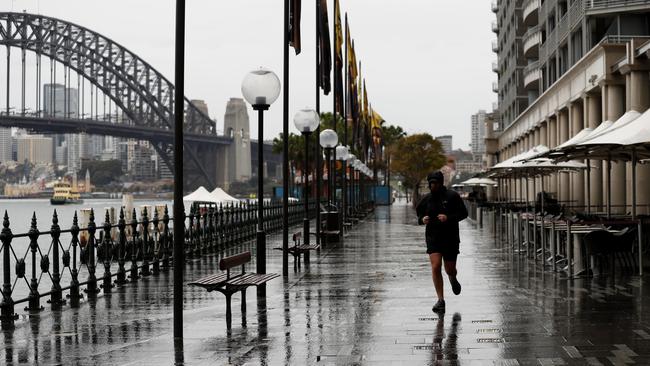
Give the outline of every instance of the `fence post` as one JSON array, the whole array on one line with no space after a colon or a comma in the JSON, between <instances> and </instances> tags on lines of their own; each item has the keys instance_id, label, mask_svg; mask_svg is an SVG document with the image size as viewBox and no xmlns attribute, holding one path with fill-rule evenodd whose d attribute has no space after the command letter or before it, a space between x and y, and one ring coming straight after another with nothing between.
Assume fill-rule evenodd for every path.
<instances>
[{"instance_id":1,"label":"fence post","mask_svg":"<svg viewBox=\"0 0 650 366\"><path fill-rule=\"evenodd\" d=\"M151 240L152 242L153 259L152 260L152 273L155 275L159 274L160 270L160 251L162 247L160 239L161 239L159 227L159 221L158 210L154 205L154 209L152 223L153 231Z\"/></svg>"},{"instance_id":2,"label":"fence post","mask_svg":"<svg viewBox=\"0 0 650 366\"><path fill-rule=\"evenodd\" d=\"M137 225L138 225L136 217L136 211L134 207L132 214L132 217L130 225L132 230L132 241L130 246L131 252L131 257L130 278L131 282L135 282L139 278L137 262L137 251L138 247L137 238L138 237L137 232Z\"/></svg>"},{"instance_id":3,"label":"fence post","mask_svg":"<svg viewBox=\"0 0 650 366\"><path fill-rule=\"evenodd\" d=\"M142 259L141 276L144 277L151 275L149 264L150 247L149 238L149 224L147 208L146 205L143 210L142 217L142 246L141 244L142 252Z\"/></svg>"},{"instance_id":4,"label":"fence post","mask_svg":"<svg viewBox=\"0 0 650 366\"><path fill-rule=\"evenodd\" d=\"M40 304L40 296L38 290L38 282L36 271L37 265L36 254L39 250L38 243L38 238L40 234L39 230L37 228L37 220L34 212L31 220L31 224L28 236L30 239L29 249L30 247L32 261L31 268L31 278L29 286L30 290L28 297L28 306L24 309L30 311L39 311L44 309ZM43 256L42 258L47 260L47 256Z\"/></svg>"},{"instance_id":5,"label":"fence post","mask_svg":"<svg viewBox=\"0 0 650 366\"><path fill-rule=\"evenodd\" d=\"M52 243L53 263L52 283L50 303L53 308L57 308L66 302L62 299L62 292L60 284L61 274L59 263L59 256L60 238L61 230L58 224L58 218L57 211L54 210L52 221L51 232ZM64 251L62 259L64 267L69 267L70 261L70 256L69 252Z\"/></svg>"},{"instance_id":6,"label":"fence post","mask_svg":"<svg viewBox=\"0 0 650 366\"><path fill-rule=\"evenodd\" d=\"M72 251L72 262L73 266L71 270L71 279L69 296L71 305L72 307L76 307L79 305L79 301L83 296L80 294L78 277L79 271L77 267L77 249L79 245L79 234L80 230L78 224L78 216L76 210L73 217L73 223L70 230L72 237L71 241Z\"/></svg>"},{"instance_id":7,"label":"fence post","mask_svg":"<svg viewBox=\"0 0 650 366\"><path fill-rule=\"evenodd\" d=\"M96 257L95 253L96 239L95 240L96 227L94 213L94 209L91 209L90 214L88 226L87 231L88 229L89 238L86 252L88 257L87 259L88 277L86 289L85 291L90 295L94 295L100 291L97 285L97 279L95 274L96 270Z\"/></svg>"},{"instance_id":8,"label":"fence post","mask_svg":"<svg viewBox=\"0 0 650 366\"><path fill-rule=\"evenodd\" d=\"M3 222L3 227L0 233L0 241L2 242L3 256L3 274L2 297L2 301L0 304L0 320L3 329L13 327L14 322L19 317L14 311L14 303L12 298L11 273L10 275L11 242L13 238L13 235L9 227L10 225L9 218L6 210L5 210Z\"/></svg>"},{"instance_id":9,"label":"fence post","mask_svg":"<svg viewBox=\"0 0 650 366\"><path fill-rule=\"evenodd\" d=\"M119 216L118 225L118 265L117 277L115 283L121 285L126 283L126 273L125 266L126 254L125 250L126 242L126 224L124 214L124 208L121 208Z\"/></svg>"},{"instance_id":10,"label":"fence post","mask_svg":"<svg viewBox=\"0 0 650 366\"><path fill-rule=\"evenodd\" d=\"M104 250L104 270L102 287L104 293L110 293L113 286L112 281L111 267L112 253L112 249L111 228L110 217L108 209L105 213L105 220L103 224L103 241L102 246Z\"/></svg>"},{"instance_id":11,"label":"fence post","mask_svg":"<svg viewBox=\"0 0 650 366\"><path fill-rule=\"evenodd\" d=\"M162 267L165 271L169 269L169 243L171 242L169 236L169 225L170 217L169 219L168 209L167 205L165 205L163 217L163 232L161 241L162 241L161 247L163 251L162 263Z\"/></svg>"}]
</instances>

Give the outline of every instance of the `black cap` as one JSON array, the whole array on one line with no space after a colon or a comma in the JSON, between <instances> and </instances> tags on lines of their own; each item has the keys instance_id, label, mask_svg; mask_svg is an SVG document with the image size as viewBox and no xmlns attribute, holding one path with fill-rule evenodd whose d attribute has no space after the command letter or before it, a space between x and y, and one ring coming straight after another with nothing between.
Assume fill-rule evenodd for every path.
<instances>
[{"instance_id":1,"label":"black cap","mask_svg":"<svg viewBox=\"0 0 650 366\"><path fill-rule=\"evenodd\" d=\"M445 183L444 182L444 175L439 171L434 171L436 172L429 173L427 177L427 181L430 185L433 182L437 182L441 184Z\"/></svg>"}]
</instances>

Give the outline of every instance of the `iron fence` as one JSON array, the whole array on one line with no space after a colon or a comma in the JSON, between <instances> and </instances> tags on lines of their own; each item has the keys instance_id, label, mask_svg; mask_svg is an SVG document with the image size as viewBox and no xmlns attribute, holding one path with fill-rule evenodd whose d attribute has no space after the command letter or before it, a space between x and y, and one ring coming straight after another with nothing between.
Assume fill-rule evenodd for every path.
<instances>
[{"instance_id":1,"label":"iron fence","mask_svg":"<svg viewBox=\"0 0 650 366\"><path fill-rule=\"evenodd\" d=\"M143 209L138 219L136 209L129 213L120 208L119 217L111 221L111 216L107 210L102 223L98 224L94 211L90 210L87 225L82 228L76 211L69 229L61 229L56 209L53 214L49 230L40 232L35 212L31 219L31 226L28 232L17 234L12 233L9 214L5 210L0 233L0 267L2 275L0 318L3 326L12 325L19 315L14 311L17 304L26 303L25 311L29 313L37 312L44 309L40 301L45 297L52 308L59 308L69 302L70 306L77 307L85 292L88 298L100 292L110 293L112 288L169 270L173 262L173 218L169 216L167 205ZM255 239L257 219L257 204L244 202L222 205L193 205L184 222L185 230L184 250L187 261L222 252L235 245ZM269 233L282 229L282 202L272 201L264 205L264 230ZM289 202L289 225L301 224L304 214L304 202ZM314 217L318 202L310 202L310 217ZM96 273L103 269L102 275Z\"/></svg>"}]
</instances>

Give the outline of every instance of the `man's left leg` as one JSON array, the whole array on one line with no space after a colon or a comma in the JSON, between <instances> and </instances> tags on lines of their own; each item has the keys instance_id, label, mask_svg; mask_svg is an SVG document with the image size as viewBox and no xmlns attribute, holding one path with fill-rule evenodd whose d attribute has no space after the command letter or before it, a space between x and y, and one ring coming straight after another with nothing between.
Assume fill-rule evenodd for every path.
<instances>
[{"instance_id":1,"label":"man's left leg","mask_svg":"<svg viewBox=\"0 0 650 366\"><path fill-rule=\"evenodd\" d=\"M443 258L445 270L449 278L453 293L456 295L460 294L461 290L461 286L457 279L456 258L452 258L455 260L451 261Z\"/></svg>"}]
</instances>

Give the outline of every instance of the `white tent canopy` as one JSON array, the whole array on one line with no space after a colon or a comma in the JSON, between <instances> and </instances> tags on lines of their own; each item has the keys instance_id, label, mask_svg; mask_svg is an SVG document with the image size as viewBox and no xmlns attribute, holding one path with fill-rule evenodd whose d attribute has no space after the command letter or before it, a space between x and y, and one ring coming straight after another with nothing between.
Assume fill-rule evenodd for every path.
<instances>
[{"instance_id":1,"label":"white tent canopy","mask_svg":"<svg viewBox=\"0 0 650 366\"><path fill-rule=\"evenodd\" d=\"M186 196L184 196L183 201L190 202L199 202L218 203L222 203L239 202L239 200L229 195L224 191L220 188L217 188L210 193L205 187L201 186L196 190Z\"/></svg>"},{"instance_id":2,"label":"white tent canopy","mask_svg":"<svg viewBox=\"0 0 650 366\"><path fill-rule=\"evenodd\" d=\"M639 112L632 110L627 112L608 128L603 130L601 134L595 135L592 133L587 139L577 144L580 146L589 146L607 144L621 144L623 139L623 138L632 136L636 133L635 128L638 129L639 125L633 123L642 116Z\"/></svg>"},{"instance_id":3,"label":"white tent canopy","mask_svg":"<svg viewBox=\"0 0 650 366\"><path fill-rule=\"evenodd\" d=\"M211 194L205 187L201 186L193 192L183 197L183 201L194 202L214 202Z\"/></svg>"},{"instance_id":4,"label":"white tent canopy","mask_svg":"<svg viewBox=\"0 0 650 366\"><path fill-rule=\"evenodd\" d=\"M215 201L212 202L220 203L224 203L239 202L239 200L231 196L227 193L221 188L217 187L211 193L215 200Z\"/></svg>"},{"instance_id":5,"label":"white tent canopy","mask_svg":"<svg viewBox=\"0 0 650 366\"><path fill-rule=\"evenodd\" d=\"M460 183L461 185L468 186L496 186L497 182L491 179L487 178L478 178L474 177L476 178L471 178L465 181Z\"/></svg>"}]
</instances>

